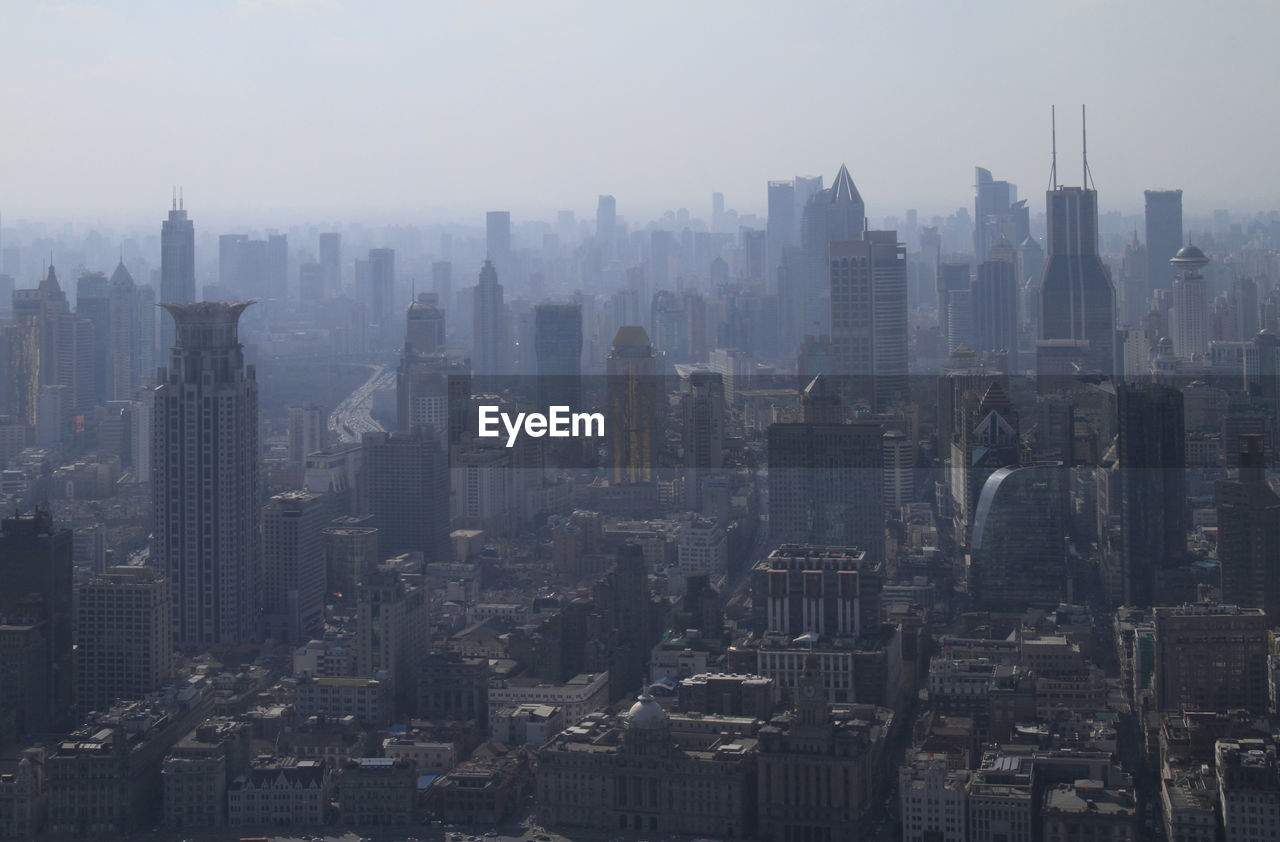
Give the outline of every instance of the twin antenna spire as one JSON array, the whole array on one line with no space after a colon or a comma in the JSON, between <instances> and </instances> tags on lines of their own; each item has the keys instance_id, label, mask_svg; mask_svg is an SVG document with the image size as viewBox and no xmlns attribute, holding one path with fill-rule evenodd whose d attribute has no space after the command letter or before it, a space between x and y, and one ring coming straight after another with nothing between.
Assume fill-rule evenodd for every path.
<instances>
[{"instance_id":1,"label":"twin antenna spire","mask_svg":"<svg viewBox=\"0 0 1280 842\"><path fill-rule=\"evenodd\" d=\"M182 187L174 187L173 189L172 210L176 211L183 209Z\"/></svg>"},{"instance_id":2,"label":"twin antenna spire","mask_svg":"<svg viewBox=\"0 0 1280 842\"><path fill-rule=\"evenodd\" d=\"M1081 105L1082 122L1082 189L1096 189L1087 160L1087 126L1085 105ZM1050 190L1057 190L1059 186L1057 178L1056 129L1056 107L1051 105L1051 118L1052 152L1050 182Z\"/></svg>"}]
</instances>

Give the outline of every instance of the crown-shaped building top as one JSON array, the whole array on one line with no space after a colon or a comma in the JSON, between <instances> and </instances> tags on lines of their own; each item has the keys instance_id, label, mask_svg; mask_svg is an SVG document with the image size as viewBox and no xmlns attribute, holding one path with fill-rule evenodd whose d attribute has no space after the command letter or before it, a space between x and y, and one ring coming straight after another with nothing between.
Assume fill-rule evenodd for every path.
<instances>
[{"instance_id":1,"label":"crown-shaped building top","mask_svg":"<svg viewBox=\"0 0 1280 842\"><path fill-rule=\"evenodd\" d=\"M832 203L849 203L864 204L862 199L852 179L846 166L842 164L830 189L830 195Z\"/></svg>"}]
</instances>

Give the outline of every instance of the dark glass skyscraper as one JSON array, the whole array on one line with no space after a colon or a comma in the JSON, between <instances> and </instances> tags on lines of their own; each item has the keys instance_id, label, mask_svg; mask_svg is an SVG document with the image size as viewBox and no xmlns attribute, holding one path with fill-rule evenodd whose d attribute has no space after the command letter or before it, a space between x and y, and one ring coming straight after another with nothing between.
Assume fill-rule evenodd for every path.
<instances>
[{"instance_id":1,"label":"dark glass skyscraper","mask_svg":"<svg viewBox=\"0 0 1280 842\"><path fill-rule=\"evenodd\" d=\"M1117 387L1118 415L1118 464L1120 472L1122 563L1121 573L1124 605L1147 607L1159 603L1161 572L1184 562L1188 521L1186 501L1184 411L1181 391L1155 382L1138 386L1122 383Z\"/></svg>"},{"instance_id":2,"label":"dark glass skyscraper","mask_svg":"<svg viewBox=\"0 0 1280 842\"><path fill-rule=\"evenodd\" d=\"M1088 342L1087 348L1080 346L1087 369L1108 374L1115 372L1115 324L1114 289L1109 273L1098 253L1097 190L1080 187L1060 187L1047 192L1048 244L1044 273L1040 289L1040 339L1052 341Z\"/></svg>"},{"instance_id":3,"label":"dark glass skyscraper","mask_svg":"<svg viewBox=\"0 0 1280 842\"><path fill-rule=\"evenodd\" d=\"M1150 290L1172 288L1177 269L1170 266L1170 261L1184 244L1183 231L1182 190L1146 190L1145 195L1145 225L1148 268L1148 281Z\"/></svg>"},{"instance_id":4,"label":"dark glass skyscraper","mask_svg":"<svg viewBox=\"0 0 1280 842\"><path fill-rule=\"evenodd\" d=\"M563 405L576 410L580 403L581 386L582 320L581 306L577 303L544 303L535 306L535 345L540 394L544 405Z\"/></svg>"},{"instance_id":5,"label":"dark glass skyscraper","mask_svg":"<svg viewBox=\"0 0 1280 842\"><path fill-rule=\"evenodd\" d=\"M1264 609L1269 617L1280 616L1280 498L1266 480L1264 447L1262 435L1248 434L1240 437L1239 472L1237 478L1220 480L1215 483L1215 501L1218 518L1218 555L1221 571L1222 601L1227 604Z\"/></svg>"}]
</instances>

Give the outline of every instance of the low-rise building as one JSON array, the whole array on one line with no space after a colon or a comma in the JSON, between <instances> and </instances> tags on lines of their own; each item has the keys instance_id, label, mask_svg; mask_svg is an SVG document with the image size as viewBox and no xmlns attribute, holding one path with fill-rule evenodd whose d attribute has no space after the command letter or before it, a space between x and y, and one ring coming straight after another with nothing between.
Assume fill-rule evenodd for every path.
<instances>
[{"instance_id":1,"label":"low-rise building","mask_svg":"<svg viewBox=\"0 0 1280 842\"><path fill-rule=\"evenodd\" d=\"M500 707L490 717L492 739L511 745L527 745L540 746L564 729L564 714L559 708L548 705L527 703L511 707Z\"/></svg>"},{"instance_id":2,"label":"low-rise building","mask_svg":"<svg viewBox=\"0 0 1280 842\"><path fill-rule=\"evenodd\" d=\"M1072 784L1059 784L1045 791L1042 812L1044 842L1072 842L1085 839L1101 842L1133 842L1137 833L1137 813L1135 796L1131 791L1105 788L1101 781L1080 780Z\"/></svg>"},{"instance_id":3,"label":"low-rise building","mask_svg":"<svg viewBox=\"0 0 1280 842\"><path fill-rule=\"evenodd\" d=\"M602 710L608 705L609 673L605 672L580 674L563 683L546 682L535 678L496 679L491 682L488 691L488 705L490 718L502 707L514 707L526 703L547 705L560 708L566 722L576 722L593 712Z\"/></svg>"},{"instance_id":4,"label":"low-rise building","mask_svg":"<svg viewBox=\"0 0 1280 842\"><path fill-rule=\"evenodd\" d=\"M382 743L383 757L395 759L406 759L412 763L418 776L444 774L457 764L457 748L453 742L432 741L413 737L386 737Z\"/></svg>"},{"instance_id":5,"label":"low-rise building","mask_svg":"<svg viewBox=\"0 0 1280 842\"><path fill-rule=\"evenodd\" d=\"M918 751L899 771L899 792L903 842L966 842L966 785L969 779L967 770L951 768L950 755Z\"/></svg>"},{"instance_id":6,"label":"low-rise building","mask_svg":"<svg viewBox=\"0 0 1280 842\"><path fill-rule=\"evenodd\" d=\"M414 821L418 774L412 761L405 757L363 758L347 761L337 785L343 825L369 827L407 826Z\"/></svg>"},{"instance_id":7,"label":"low-rise building","mask_svg":"<svg viewBox=\"0 0 1280 842\"><path fill-rule=\"evenodd\" d=\"M389 688L385 683L372 678L344 677L320 677L299 679L296 686L296 708L300 716L323 715L330 717L354 716L365 727L375 728L385 725L390 715L391 700Z\"/></svg>"},{"instance_id":8,"label":"low-rise building","mask_svg":"<svg viewBox=\"0 0 1280 842\"><path fill-rule=\"evenodd\" d=\"M265 757L255 760L248 772L235 778L227 788L228 824L232 827L259 825L296 828L320 826L324 820L324 810L330 787L329 773L325 765L313 760L297 760L291 757Z\"/></svg>"}]
</instances>

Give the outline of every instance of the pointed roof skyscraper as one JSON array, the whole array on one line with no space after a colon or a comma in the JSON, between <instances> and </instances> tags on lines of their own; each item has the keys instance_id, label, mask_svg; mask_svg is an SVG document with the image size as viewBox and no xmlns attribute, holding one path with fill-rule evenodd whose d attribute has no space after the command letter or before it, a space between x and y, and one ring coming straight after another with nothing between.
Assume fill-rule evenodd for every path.
<instances>
[{"instance_id":1,"label":"pointed roof skyscraper","mask_svg":"<svg viewBox=\"0 0 1280 842\"><path fill-rule=\"evenodd\" d=\"M864 203L852 179L846 166L842 164L829 191L831 203L853 203L864 207Z\"/></svg>"}]
</instances>

